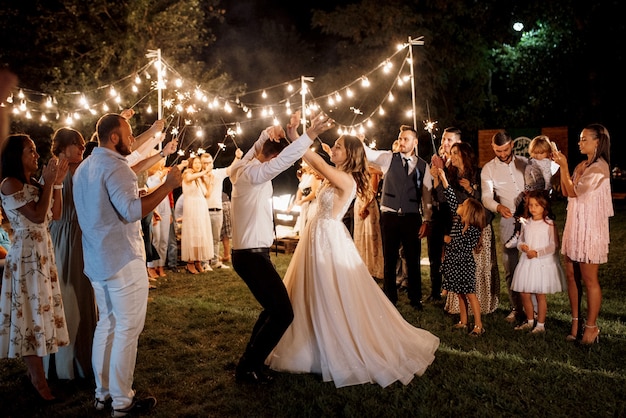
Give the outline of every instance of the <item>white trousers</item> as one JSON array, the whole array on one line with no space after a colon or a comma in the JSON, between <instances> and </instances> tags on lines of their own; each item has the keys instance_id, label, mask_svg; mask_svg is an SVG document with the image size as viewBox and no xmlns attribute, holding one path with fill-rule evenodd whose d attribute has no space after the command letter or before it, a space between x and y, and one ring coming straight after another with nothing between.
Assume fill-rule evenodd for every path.
<instances>
[{"instance_id":1,"label":"white trousers","mask_svg":"<svg viewBox=\"0 0 626 418\"><path fill-rule=\"evenodd\" d=\"M159 256L158 260L147 262L147 266L153 268L166 265L167 251L169 240L170 226L172 219L172 212L169 203L169 198L166 197L157 207L156 210L161 217L161 220L152 226L152 244L156 249Z\"/></svg>"},{"instance_id":2,"label":"white trousers","mask_svg":"<svg viewBox=\"0 0 626 418\"><path fill-rule=\"evenodd\" d=\"M214 256L210 261L210 265L213 266L220 264L219 259L220 241L221 231L223 223L223 211L209 211L213 240Z\"/></svg>"},{"instance_id":3,"label":"white trousers","mask_svg":"<svg viewBox=\"0 0 626 418\"><path fill-rule=\"evenodd\" d=\"M92 360L96 386L95 395L97 399L104 400L111 396L113 409L122 409L131 405L135 392L132 388L134 371L136 362L138 339L144 325L147 307L148 291L148 280L144 260L137 259L130 262L112 277L104 281L91 281L99 311L99 317L94 336Z\"/></svg>"}]
</instances>

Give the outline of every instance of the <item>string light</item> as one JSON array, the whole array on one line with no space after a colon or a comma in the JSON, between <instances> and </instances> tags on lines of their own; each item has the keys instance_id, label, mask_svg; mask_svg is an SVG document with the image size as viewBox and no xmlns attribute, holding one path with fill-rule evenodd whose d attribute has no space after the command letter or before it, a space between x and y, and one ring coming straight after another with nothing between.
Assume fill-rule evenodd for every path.
<instances>
[{"instance_id":1,"label":"string light","mask_svg":"<svg viewBox=\"0 0 626 418\"><path fill-rule=\"evenodd\" d=\"M249 121L256 117L271 117L276 123L275 110L280 105L287 116L292 113L290 97L282 97L277 103L260 105L255 104L251 96L256 92L240 93L231 98L211 94L212 98L195 83L186 81L181 75L164 60L151 60L146 66L117 81L109 83L104 87L107 97L97 97L102 86L90 92L79 92L79 107L75 109L57 109L67 115L65 122L70 124L81 118L81 114L98 115L98 108L105 112L110 112L109 102L113 102L121 109L126 101L120 92L127 92L136 95L143 95L132 107L139 106L155 90L163 90L168 97L164 97L161 106L175 113L189 115L185 122L193 125L199 110L191 101L202 102L210 110L232 114L239 109ZM386 115L382 103L372 106L372 113L365 113L362 106L351 106L353 100L360 94L369 94L358 88L370 88L374 79L377 86L371 91L380 91L380 79L371 75L377 71L386 75L390 74L396 63L400 63L394 79L390 80L389 89L382 100L395 101L394 88L402 88L411 77L402 74L404 65L410 63L409 56L398 55L408 45L404 43L396 53L385 59L373 70L362 75L355 80L327 95L317 96L316 102L306 97L311 93L309 83L314 81L312 77L304 77L298 79L299 89L294 88L295 80L258 90L257 96L267 99L276 88L282 88L283 95L300 94L306 109L303 115L310 115L313 110L315 114L321 110L317 100L323 100L327 106L336 108L349 99L351 104L346 103L346 108L359 117L355 124L345 126L345 132L362 132L375 126L372 118ZM16 95L20 100L14 104L11 95L5 105L12 105L14 114L32 119L34 111L43 123L51 120L44 114L55 106L56 100L52 95L35 92L20 88ZM143 103L144 111L149 114L154 113L153 103ZM171 84L176 89L168 92L167 74L173 75ZM43 99L31 100L31 96L43 96ZM149 83L141 83L145 80L159 79ZM407 116L413 115L414 110L405 112ZM197 86L186 91L185 86ZM69 102L64 99L62 108ZM154 70L159 77L154 77ZM397 61L395 57L403 58Z\"/></svg>"}]
</instances>

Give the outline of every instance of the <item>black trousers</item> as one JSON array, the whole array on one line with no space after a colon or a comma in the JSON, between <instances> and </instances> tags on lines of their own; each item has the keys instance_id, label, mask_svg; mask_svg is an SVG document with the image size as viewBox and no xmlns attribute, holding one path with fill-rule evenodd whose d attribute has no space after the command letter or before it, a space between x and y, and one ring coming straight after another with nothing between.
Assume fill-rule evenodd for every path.
<instances>
[{"instance_id":1,"label":"black trousers","mask_svg":"<svg viewBox=\"0 0 626 418\"><path fill-rule=\"evenodd\" d=\"M422 297L420 264L421 250L421 241L419 237L419 230L422 223L420 213L414 213L401 215L391 212L381 212L381 227L384 262L384 277L383 290L391 302L397 304L398 294L396 284L396 268L400 245L402 245L407 265L408 287L407 291L410 302L415 303L420 302Z\"/></svg>"},{"instance_id":2,"label":"black trousers","mask_svg":"<svg viewBox=\"0 0 626 418\"><path fill-rule=\"evenodd\" d=\"M438 208L433 207L432 219L430 225L430 233L427 238L428 252L430 268L431 292L431 297L436 299L440 297L442 281L441 265L444 246L444 236L446 233L447 219L444 213Z\"/></svg>"},{"instance_id":3,"label":"black trousers","mask_svg":"<svg viewBox=\"0 0 626 418\"><path fill-rule=\"evenodd\" d=\"M254 325L250 339L238 367L247 370L261 370L268 355L276 345L293 320L294 315L291 303L286 289L270 258L269 248L261 249L239 250L232 250L232 263L235 270L244 281L263 309Z\"/></svg>"}]
</instances>

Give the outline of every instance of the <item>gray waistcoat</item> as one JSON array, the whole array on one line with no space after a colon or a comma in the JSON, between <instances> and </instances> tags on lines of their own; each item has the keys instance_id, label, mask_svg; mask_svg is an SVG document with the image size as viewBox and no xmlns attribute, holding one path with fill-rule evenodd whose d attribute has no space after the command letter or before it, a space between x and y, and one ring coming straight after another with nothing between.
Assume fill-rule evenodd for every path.
<instances>
[{"instance_id":1,"label":"gray waistcoat","mask_svg":"<svg viewBox=\"0 0 626 418\"><path fill-rule=\"evenodd\" d=\"M392 160L389 169L384 177L382 194L381 205L395 210L401 213L419 213L421 204L421 189L424 177L426 166L426 162L422 159L418 157L416 169L409 175L405 174L402 158L400 153L393 153Z\"/></svg>"}]
</instances>

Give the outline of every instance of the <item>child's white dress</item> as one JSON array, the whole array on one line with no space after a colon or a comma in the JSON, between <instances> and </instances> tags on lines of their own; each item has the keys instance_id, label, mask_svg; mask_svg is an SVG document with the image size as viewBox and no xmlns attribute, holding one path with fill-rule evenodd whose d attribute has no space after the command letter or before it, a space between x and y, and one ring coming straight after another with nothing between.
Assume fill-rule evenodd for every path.
<instances>
[{"instance_id":1,"label":"child's white dress","mask_svg":"<svg viewBox=\"0 0 626 418\"><path fill-rule=\"evenodd\" d=\"M565 275L561 266L557 250L557 237L556 229L552 220L537 220L527 219L522 228L518 245L519 250L524 243L538 253L537 257L530 259L525 252L522 252L513 276L511 288L515 291L527 293L548 294L560 292L566 289Z\"/></svg>"}]
</instances>

